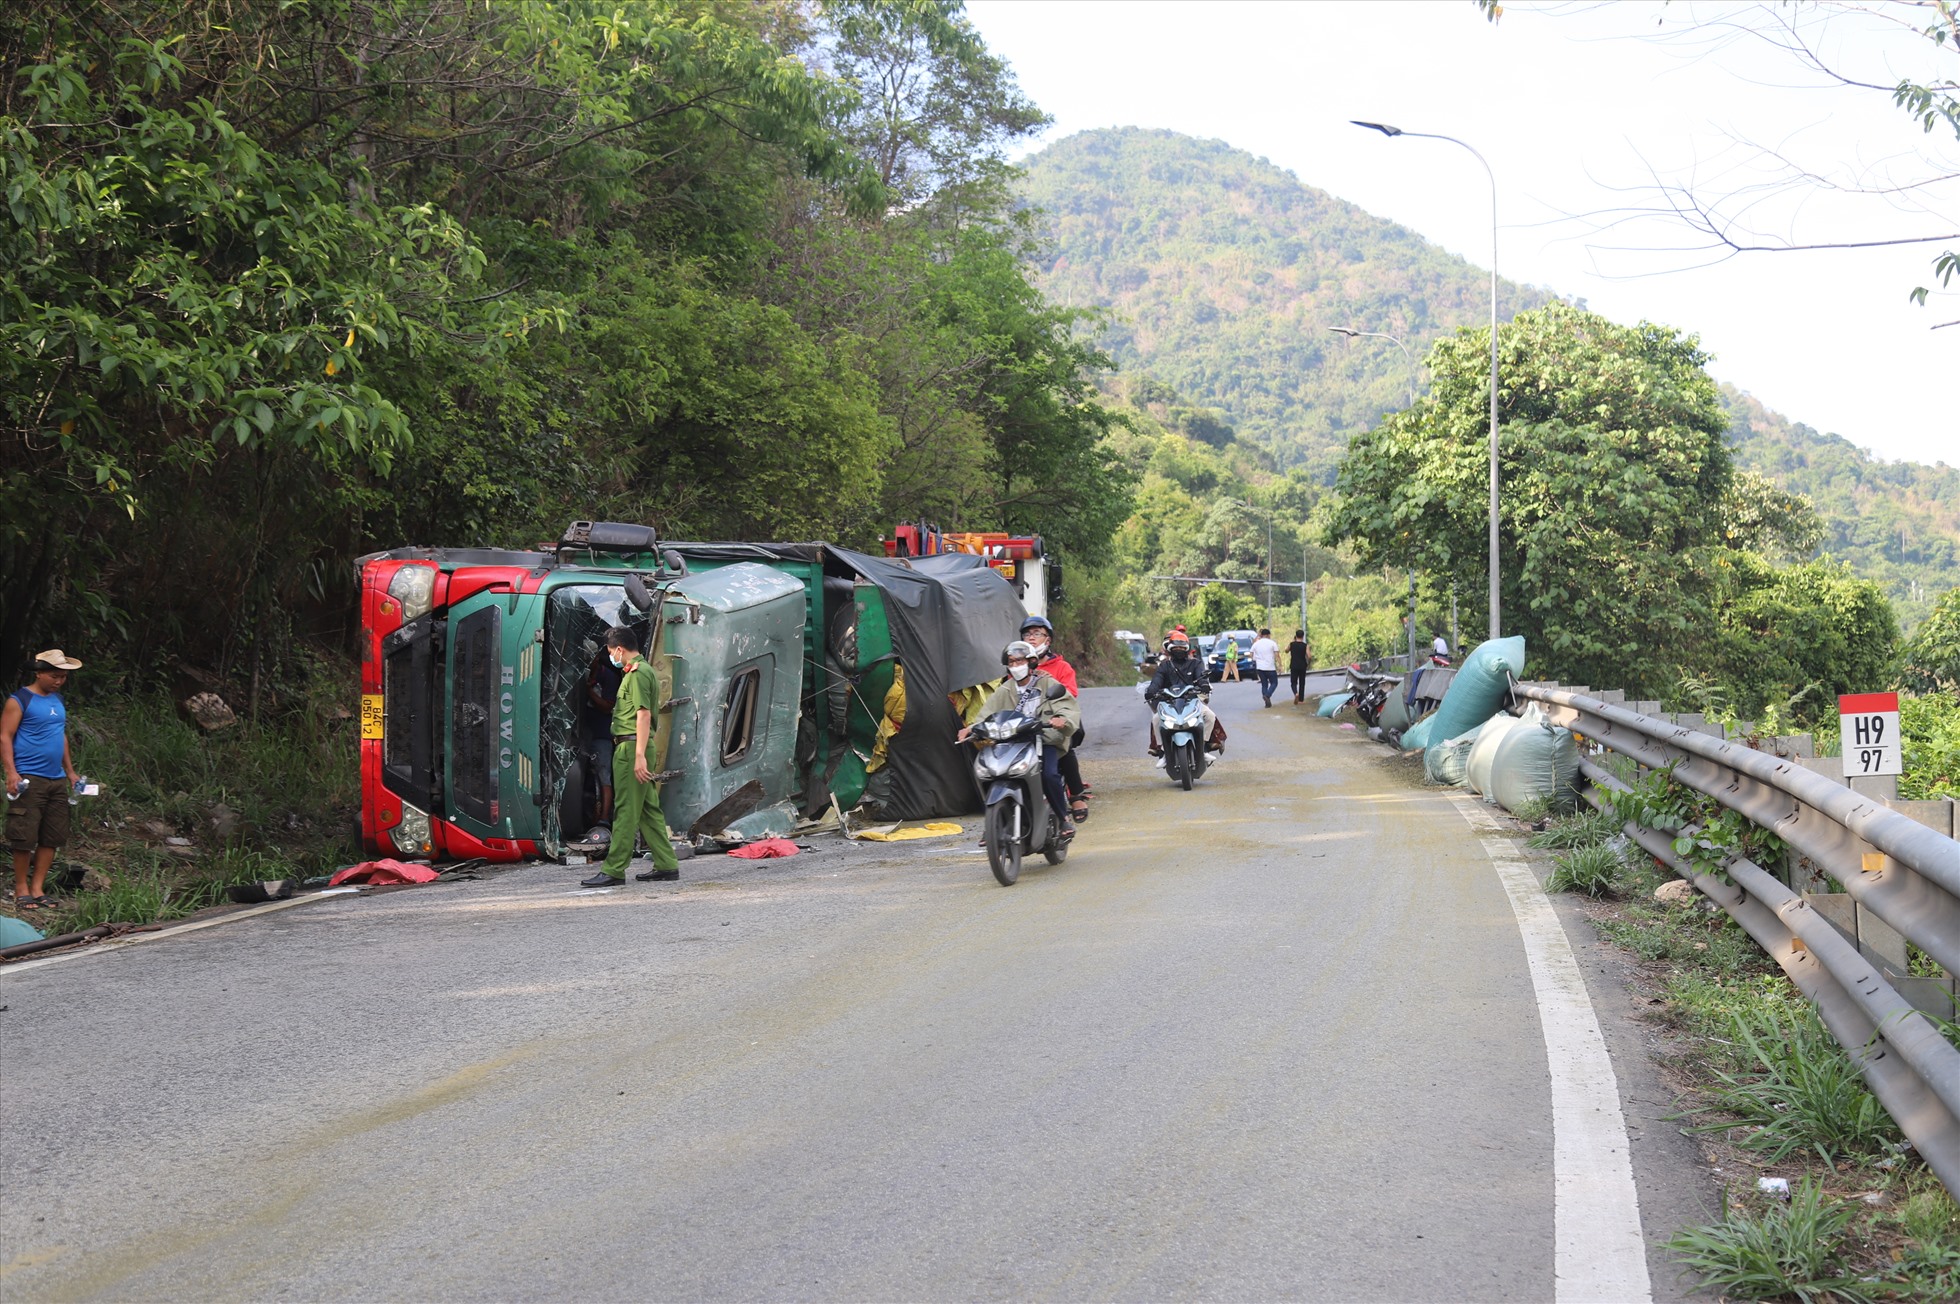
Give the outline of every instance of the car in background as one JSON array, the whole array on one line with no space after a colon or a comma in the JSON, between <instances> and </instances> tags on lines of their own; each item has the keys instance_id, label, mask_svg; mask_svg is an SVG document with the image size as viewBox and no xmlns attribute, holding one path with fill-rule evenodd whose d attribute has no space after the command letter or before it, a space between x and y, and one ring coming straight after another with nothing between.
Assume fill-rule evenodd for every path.
<instances>
[{"instance_id":1,"label":"car in background","mask_svg":"<svg viewBox=\"0 0 1960 1304\"><path fill-rule=\"evenodd\" d=\"M1155 658L1150 651L1148 640L1139 632L1118 629L1114 634L1115 640L1127 651L1134 666L1141 671L1145 666L1154 664Z\"/></svg>"},{"instance_id":2,"label":"car in background","mask_svg":"<svg viewBox=\"0 0 1960 1304\"><path fill-rule=\"evenodd\" d=\"M1225 652L1227 641L1238 644L1241 678L1251 678L1250 649L1257 636L1255 630L1230 630L1210 638L1205 651L1210 679L1214 682L1222 680L1225 668Z\"/></svg>"}]
</instances>

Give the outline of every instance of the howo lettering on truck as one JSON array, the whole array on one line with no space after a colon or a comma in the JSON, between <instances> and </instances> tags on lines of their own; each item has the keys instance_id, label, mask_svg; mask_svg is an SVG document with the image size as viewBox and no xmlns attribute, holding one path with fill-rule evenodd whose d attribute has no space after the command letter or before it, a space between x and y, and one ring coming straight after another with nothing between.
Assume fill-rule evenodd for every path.
<instances>
[{"instance_id":1,"label":"howo lettering on truck","mask_svg":"<svg viewBox=\"0 0 1960 1304\"><path fill-rule=\"evenodd\" d=\"M799 817L858 802L896 666L904 666L905 726L889 744L887 814L913 819L976 810L970 778L949 740L959 727L946 695L999 677L999 648L1016 636L1023 611L1010 583L972 554L886 560L819 543L686 543L657 540L649 526L575 521L556 544L532 549L398 548L360 558L362 836L367 847L387 855L508 861L561 853L596 822L611 733L604 713L587 708L586 691L608 628L621 624L637 632L663 690L649 762L665 775L662 803L677 834L708 813L750 837L787 832Z\"/></svg>"}]
</instances>

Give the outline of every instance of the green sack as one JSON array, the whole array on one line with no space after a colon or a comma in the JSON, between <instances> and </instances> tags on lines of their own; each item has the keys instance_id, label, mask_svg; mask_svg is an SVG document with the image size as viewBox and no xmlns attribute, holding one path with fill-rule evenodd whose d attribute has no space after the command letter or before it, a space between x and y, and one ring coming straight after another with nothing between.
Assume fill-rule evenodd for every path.
<instances>
[{"instance_id":1,"label":"green sack","mask_svg":"<svg viewBox=\"0 0 1960 1304\"><path fill-rule=\"evenodd\" d=\"M1525 642L1521 635L1483 642L1464 661L1433 715L1436 721L1427 737L1433 739L1448 739L1462 735L1487 720L1502 707L1511 677L1522 674L1525 657Z\"/></svg>"},{"instance_id":2,"label":"green sack","mask_svg":"<svg viewBox=\"0 0 1960 1304\"><path fill-rule=\"evenodd\" d=\"M1328 695L1321 698L1316 711L1317 716L1323 718L1332 718L1353 696L1353 692L1342 692Z\"/></svg>"},{"instance_id":3,"label":"green sack","mask_svg":"<svg viewBox=\"0 0 1960 1304\"><path fill-rule=\"evenodd\" d=\"M1570 731L1549 721L1534 705L1500 741L1491 760L1489 785L1486 794L1507 810L1515 812L1530 801L1544 800L1555 810L1569 810L1575 797L1578 765L1577 746Z\"/></svg>"},{"instance_id":4,"label":"green sack","mask_svg":"<svg viewBox=\"0 0 1960 1304\"><path fill-rule=\"evenodd\" d=\"M1480 725L1467 733L1429 746L1424 751L1425 774L1431 782L1447 786L1460 787L1466 782L1469 755L1484 727Z\"/></svg>"},{"instance_id":5,"label":"green sack","mask_svg":"<svg viewBox=\"0 0 1960 1304\"><path fill-rule=\"evenodd\" d=\"M43 934L25 921L9 916L0 915L0 947L10 947L43 940Z\"/></svg>"},{"instance_id":6,"label":"green sack","mask_svg":"<svg viewBox=\"0 0 1960 1304\"><path fill-rule=\"evenodd\" d=\"M1412 723L1408 705L1402 695L1400 683L1392 687L1380 712L1377 722L1384 737L1404 731Z\"/></svg>"},{"instance_id":7,"label":"green sack","mask_svg":"<svg viewBox=\"0 0 1960 1304\"><path fill-rule=\"evenodd\" d=\"M1500 713L1492 716L1481 728L1466 760L1466 783L1474 792L1489 797L1491 782L1491 766L1501 740L1521 722L1515 717Z\"/></svg>"},{"instance_id":8,"label":"green sack","mask_svg":"<svg viewBox=\"0 0 1960 1304\"><path fill-rule=\"evenodd\" d=\"M1403 750L1426 749L1433 734L1433 727L1438 711L1431 711L1403 733L1399 744Z\"/></svg>"}]
</instances>

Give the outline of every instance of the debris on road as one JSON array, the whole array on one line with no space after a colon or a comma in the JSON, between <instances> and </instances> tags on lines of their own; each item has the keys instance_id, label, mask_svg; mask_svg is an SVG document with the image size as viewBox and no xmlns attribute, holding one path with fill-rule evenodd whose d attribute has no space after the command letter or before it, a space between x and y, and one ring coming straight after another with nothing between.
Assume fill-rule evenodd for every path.
<instances>
[{"instance_id":1,"label":"debris on road","mask_svg":"<svg viewBox=\"0 0 1960 1304\"><path fill-rule=\"evenodd\" d=\"M438 873L427 865L410 863L384 858L355 865L339 871L329 879L329 886L336 887L351 883L376 885L428 883L439 877Z\"/></svg>"}]
</instances>

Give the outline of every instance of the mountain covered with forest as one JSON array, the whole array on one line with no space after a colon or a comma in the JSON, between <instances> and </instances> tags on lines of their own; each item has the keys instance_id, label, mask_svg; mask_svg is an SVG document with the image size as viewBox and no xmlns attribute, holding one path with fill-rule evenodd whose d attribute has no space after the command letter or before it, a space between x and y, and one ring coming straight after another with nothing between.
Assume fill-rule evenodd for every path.
<instances>
[{"instance_id":1,"label":"mountain covered with forest","mask_svg":"<svg viewBox=\"0 0 1960 1304\"><path fill-rule=\"evenodd\" d=\"M1082 132L1051 144L1025 161L1021 197L1039 213L1050 242L1035 280L1053 299L1104 313L1098 342L1131 378L1154 378L1208 409L1282 469L1297 468L1325 484L1350 439L1427 387L1427 371L1413 364L1443 335L1488 320L1488 272L1245 151L1169 131L1120 128ZM1884 585L1907 619L1960 576L1960 473L1949 467L1880 460L1839 436L1819 433L1726 386L1737 464L1813 500L1824 528L1821 549ZM1500 316L1505 319L1558 297L1550 290L1500 280ZM1392 335L1407 344L1407 356L1391 340L1342 337L1335 326Z\"/></svg>"}]
</instances>

